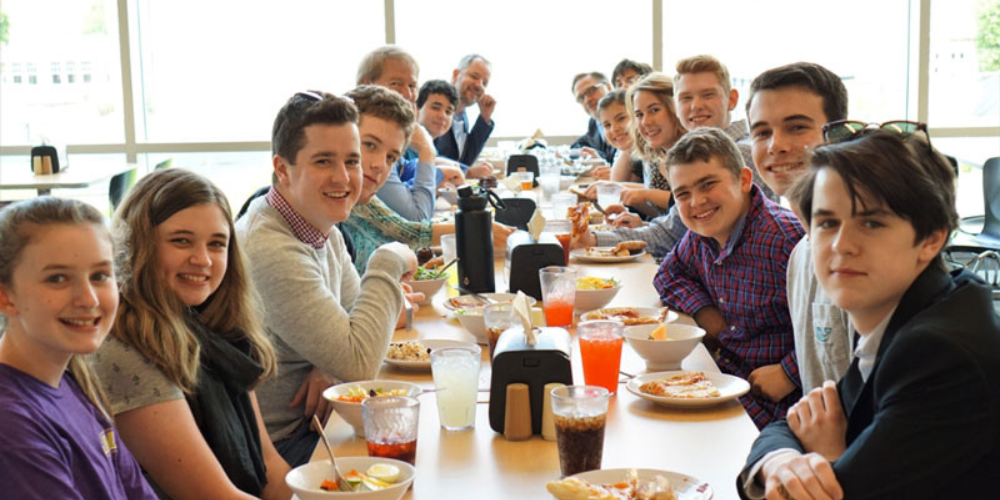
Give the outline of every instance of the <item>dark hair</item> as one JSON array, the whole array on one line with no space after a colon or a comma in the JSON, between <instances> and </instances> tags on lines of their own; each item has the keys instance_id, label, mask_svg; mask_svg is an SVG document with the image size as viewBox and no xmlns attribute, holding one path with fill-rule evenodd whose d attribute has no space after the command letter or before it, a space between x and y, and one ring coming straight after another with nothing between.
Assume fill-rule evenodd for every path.
<instances>
[{"instance_id":1,"label":"dark hair","mask_svg":"<svg viewBox=\"0 0 1000 500\"><path fill-rule=\"evenodd\" d=\"M635 71L638 75L640 77L652 72L653 68L648 64L635 61L626 58L623 59L614 67L612 75L612 83L614 83L623 72L630 70Z\"/></svg>"},{"instance_id":2,"label":"dark hair","mask_svg":"<svg viewBox=\"0 0 1000 500\"><path fill-rule=\"evenodd\" d=\"M848 111L848 97L846 88L841 78L826 68L817 64L805 62L797 62L765 71L756 77L750 85L749 97L746 103L746 110L748 117L752 102L757 92L765 90L773 90L788 87L800 87L817 95L823 99L823 109L827 122L846 119Z\"/></svg>"},{"instance_id":3,"label":"dark hair","mask_svg":"<svg viewBox=\"0 0 1000 500\"><path fill-rule=\"evenodd\" d=\"M272 153L281 157L293 165L300 149L304 146L305 138L304 128L314 124L338 125L349 123L358 124L359 118L357 108L348 100L325 92L310 91L297 93L290 98L281 109L275 119L272 130Z\"/></svg>"},{"instance_id":4,"label":"dark hair","mask_svg":"<svg viewBox=\"0 0 1000 500\"><path fill-rule=\"evenodd\" d=\"M602 111L608 108L611 104L616 103L626 105L626 89L617 89L604 95L599 101L597 106L598 112Z\"/></svg>"},{"instance_id":5,"label":"dark hair","mask_svg":"<svg viewBox=\"0 0 1000 500\"><path fill-rule=\"evenodd\" d=\"M607 77L603 73L594 71L595 72L589 72L579 73L574 76L571 87L571 92L575 92L575 87L577 82L582 79L586 77L590 77L596 79L598 82L598 84L607 84L608 82Z\"/></svg>"},{"instance_id":6,"label":"dark hair","mask_svg":"<svg viewBox=\"0 0 1000 500\"><path fill-rule=\"evenodd\" d=\"M429 80L422 85L419 91L416 103L418 109L422 108L427 99L433 94L439 94L445 96L452 106L457 107L459 96L457 91L452 84L444 80Z\"/></svg>"},{"instance_id":7,"label":"dark hair","mask_svg":"<svg viewBox=\"0 0 1000 500\"><path fill-rule=\"evenodd\" d=\"M911 223L916 233L915 245L936 231L944 229L950 234L957 226L958 217L955 205L955 176L949 161L931 147L921 135L913 135L904 139L896 134L882 131L874 131L853 140L828 144L816 148L810 158L808 171L796 184L793 190L799 199L798 206L806 224L811 223L815 181L819 170L830 169L840 175L852 200L852 213L856 213L858 202L865 208L866 203L881 203L897 215ZM943 261L938 257L937 264L943 266Z\"/></svg>"},{"instance_id":8,"label":"dark hair","mask_svg":"<svg viewBox=\"0 0 1000 500\"><path fill-rule=\"evenodd\" d=\"M416 114L412 104L398 93L385 87L373 85L362 85L346 93L346 97L352 100L362 118L366 115L377 117L395 123L403 130L406 144L408 144L414 130L416 119Z\"/></svg>"},{"instance_id":9,"label":"dark hair","mask_svg":"<svg viewBox=\"0 0 1000 500\"><path fill-rule=\"evenodd\" d=\"M672 166L692 163L696 161L709 162L713 157L719 159L725 169L729 171L735 178L739 178L740 172L745 166L740 152L735 142L721 129L713 127L703 127L684 134L667 153L665 160L665 165L668 172Z\"/></svg>"}]
</instances>

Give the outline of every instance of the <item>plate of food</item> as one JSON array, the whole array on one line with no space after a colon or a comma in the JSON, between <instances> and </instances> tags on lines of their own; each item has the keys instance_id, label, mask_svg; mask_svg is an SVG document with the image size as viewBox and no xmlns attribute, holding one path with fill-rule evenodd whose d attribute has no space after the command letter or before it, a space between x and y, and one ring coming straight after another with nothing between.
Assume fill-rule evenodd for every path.
<instances>
[{"instance_id":1,"label":"plate of food","mask_svg":"<svg viewBox=\"0 0 1000 500\"><path fill-rule=\"evenodd\" d=\"M647 243L643 241L628 241L619 243L613 247L592 247L575 249L570 252L570 256L576 258L578 261L596 263L616 263L632 261L637 259L646 254L645 250Z\"/></svg>"},{"instance_id":2,"label":"plate of food","mask_svg":"<svg viewBox=\"0 0 1000 500\"><path fill-rule=\"evenodd\" d=\"M443 306L453 311L464 310L468 310L481 308L492 303L505 302L513 301L517 294L503 293L484 293L480 294L474 294L462 295L455 297L451 297L444 301Z\"/></svg>"},{"instance_id":3,"label":"plate of food","mask_svg":"<svg viewBox=\"0 0 1000 500\"><path fill-rule=\"evenodd\" d=\"M430 352L435 349L450 347L466 347L474 345L466 342L442 339L423 339L418 340L395 342L390 343L389 350L385 359L386 363L396 368L407 370L429 371L431 367L430 362Z\"/></svg>"},{"instance_id":4,"label":"plate of food","mask_svg":"<svg viewBox=\"0 0 1000 500\"><path fill-rule=\"evenodd\" d=\"M709 500L713 498L714 492L709 484L690 475L657 469L601 469L577 474L558 481L550 481L545 487L558 500L573 500L583 498L608 498L628 500L633 499L664 500Z\"/></svg>"},{"instance_id":5,"label":"plate of food","mask_svg":"<svg viewBox=\"0 0 1000 500\"><path fill-rule=\"evenodd\" d=\"M735 399L749 392L750 384L745 380L728 374L679 371L669 371L645 374L632 378L626 386L627 390L635 395L659 405L671 407L703 407L715 405Z\"/></svg>"},{"instance_id":6,"label":"plate of food","mask_svg":"<svg viewBox=\"0 0 1000 500\"><path fill-rule=\"evenodd\" d=\"M599 309L585 313L581 317L581 321L600 320L617 320L622 322L626 326L631 326L647 324L668 323L676 321L679 317L678 313L665 308L637 307L613 307Z\"/></svg>"}]
</instances>

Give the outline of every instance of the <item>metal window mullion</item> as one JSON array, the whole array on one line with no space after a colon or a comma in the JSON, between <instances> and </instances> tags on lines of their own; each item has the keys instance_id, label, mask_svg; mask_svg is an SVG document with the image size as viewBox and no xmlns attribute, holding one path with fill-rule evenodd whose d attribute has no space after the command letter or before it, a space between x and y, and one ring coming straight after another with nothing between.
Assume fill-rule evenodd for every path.
<instances>
[{"instance_id":1,"label":"metal window mullion","mask_svg":"<svg viewBox=\"0 0 1000 500\"><path fill-rule=\"evenodd\" d=\"M929 70L931 23L931 0L919 0L919 21L917 91L917 122L927 123L928 117L929 95Z\"/></svg>"},{"instance_id":2,"label":"metal window mullion","mask_svg":"<svg viewBox=\"0 0 1000 500\"><path fill-rule=\"evenodd\" d=\"M657 71L663 71L663 0L652 0L652 21L653 39L652 66Z\"/></svg>"},{"instance_id":3,"label":"metal window mullion","mask_svg":"<svg viewBox=\"0 0 1000 500\"><path fill-rule=\"evenodd\" d=\"M128 0L118 0L118 27L120 50L121 80L123 94L122 101L125 139L124 148L127 162L134 164L137 160L135 116L130 57L131 51L129 32Z\"/></svg>"},{"instance_id":4,"label":"metal window mullion","mask_svg":"<svg viewBox=\"0 0 1000 500\"><path fill-rule=\"evenodd\" d=\"M385 20L385 44L395 44L396 37L395 36L395 23L394 0L384 0Z\"/></svg>"}]
</instances>

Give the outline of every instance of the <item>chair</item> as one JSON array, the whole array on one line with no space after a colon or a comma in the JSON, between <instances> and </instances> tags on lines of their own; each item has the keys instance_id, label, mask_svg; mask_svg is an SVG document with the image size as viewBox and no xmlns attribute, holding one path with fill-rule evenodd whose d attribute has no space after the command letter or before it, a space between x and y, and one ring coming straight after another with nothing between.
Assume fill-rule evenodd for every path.
<instances>
[{"instance_id":1,"label":"chair","mask_svg":"<svg viewBox=\"0 0 1000 500\"><path fill-rule=\"evenodd\" d=\"M990 250L1000 250L1000 157L994 157L987 160L983 166L983 191L984 201L983 230L977 234L970 234L959 232L945 251L968 252L977 254ZM969 217L966 222L972 221Z\"/></svg>"},{"instance_id":2,"label":"chair","mask_svg":"<svg viewBox=\"0 0 1000 500\"><path fill-rule=\"evenodd\" d=\"M533 187L537 187L540 174L537 156L529 155L520 154L516 155L512 155L508 158L506 174L508 176L515 172L522 171L528 171L534 173Z\"/></svg>"},{"instance_id":3,"label":"chair","mask_svg":"<svg viewBox=\"0 0 1000 500\"><path fill-rule=\"evenodd\" d=\"M533 200L526 198L504 198L503 201L505 208L497 208L495 212L495 221L522 230L527 230L527 225L534 213L536 208L536 204Z\"/></svg>"},{"instance_id":4,"label":"chair","mask_svg":"<svg viewBox=\"0 0 1000 500\"><path fill-rule=\"evenodd\" d=\"M112 210L116 209L126 194L136 182L137 174L137 169L134 168L130 170L113 176L109 184L109 199L112 206Z\"/></svg>"},{"instance_id":5,"label":"chair","mask_svg":"<svg viewBox=\"0 0 1000 500\"><path fill-rule=\"evenodd\" d=\"M154 171L155 171L172 167L172 158L169 158L159 163L154 166Z\"/></svg>"}]
</instances>

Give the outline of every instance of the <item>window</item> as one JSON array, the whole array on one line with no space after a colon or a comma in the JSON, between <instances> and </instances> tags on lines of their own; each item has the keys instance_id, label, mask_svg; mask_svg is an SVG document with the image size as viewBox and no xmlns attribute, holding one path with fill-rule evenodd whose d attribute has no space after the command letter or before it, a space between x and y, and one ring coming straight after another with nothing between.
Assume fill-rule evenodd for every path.
<instances>
[{"instance_id":1,"label":"window","mask_svg":"<svg viewBox=\"0 0 1000 500\"><path fill-rule=\"evenodd\" d=\"M463 55L477 52L492 61L492 75L487 91L496 96L498 103L493 117L496 124L492 137L527 137L539 128L547 136L578 136L586 132L588 115L575 101L571 88L573 75L581 72L600 71L610 77L614 67L623 57L652 64L652 3L648 0L621 0L610 4L602 0L581 0L568 4L527 0L510 0L503 2L470 2L463 0L395 0L397 43L411 52L420 64L420 82L435 79L451 80L452 72ZM439 30L440 36L428 36L428 30ZM474 120L479 110L471 110L470 120Z\"/></svg>"},{"instance_id":2,"label":"window","mask_svg":"<svg viewBox=\"0 0 1000 500\"><path fill-rule=\"evenodd\" d=\"M71 61L65 63L66 69L66 77L68 83L75 83L75 63Z\"/></svg>"},{"instance_id":3,"label":"window","mask_svg":"<svg viewBox=\"0 0 1000 500\"><path fill-rule=\"evenodd\" d=\"M5 146L38 144L43 140L63 144L111 144L124 142L124 132L119 57L116 2L112 0L53 0L42 2L35 0L4 0L2 8L9 20L9 41L0 49L5 60L12 61L12 84L3 83L0 90L0 144ZM62 83L62 61L79 58L102 61L100 67L105 73L90 93L81 93Z\"/></svg>"},{"instance_id":4,"label":"window","mask_svg":"<svg viewBox=\"0 0 1000 500\"><path fill-rule=\"evenodd\" d=\"M133 73L137 137L140 142L268 141L275 114L286 100L297 91L311 89L342 93L353 88L357 64L363 54L385 42L383 2L322 2L301 0L261 3L179 0L168 2L141 0L135 3L136 29L141 44L133 49Z\"/></svg>"}]
</instances>

